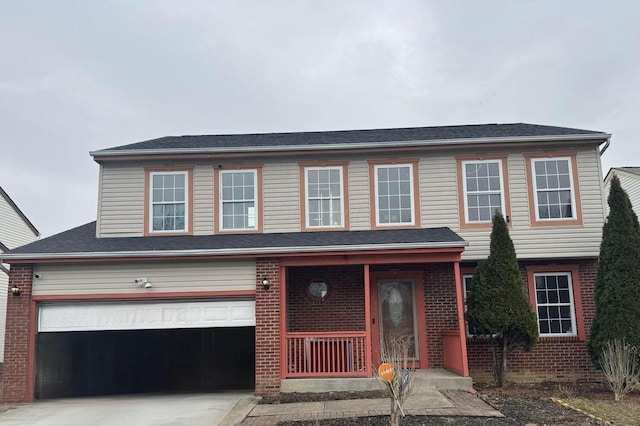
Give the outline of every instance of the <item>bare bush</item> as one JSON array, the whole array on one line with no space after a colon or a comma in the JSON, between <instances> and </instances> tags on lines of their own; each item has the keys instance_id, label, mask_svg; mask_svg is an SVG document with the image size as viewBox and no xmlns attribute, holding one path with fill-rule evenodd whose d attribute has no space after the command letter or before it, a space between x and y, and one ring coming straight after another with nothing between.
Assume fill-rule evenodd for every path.
<instances>
[{"instance_id":1,"label":"bare bush","mask_svg":"<svg viewBox=\"0 0 640 426\"><path fill-rule=\"evenodd\" d=\"M622 397L631 391L640 384L640 370L638 353L638 349L634 346L628 343L623 339L616 339L605 343L600 362L600 366L608 381L608 385L614 394L615 401L619 401Z\"/></svg>"},{"instance_id":2,"label":"bare bush","mask_svg":"<svg viewBox=\"0 0 640 426\"><path fill-rule=\"evenodd\" d=\"M399 426L402 419L405 415L402 407L406 398L410 393L412 388L411 383L412 376L411 365L413 363L409 358L409 354L412 342L411 338L407 336L393 336L381 342L380 355L381 362L391 365L393 372L393 377L389 380L383 380L387 392L390 399L390 410L391 408L390 423L391 426Z\"/></svg>"}]
</instances>

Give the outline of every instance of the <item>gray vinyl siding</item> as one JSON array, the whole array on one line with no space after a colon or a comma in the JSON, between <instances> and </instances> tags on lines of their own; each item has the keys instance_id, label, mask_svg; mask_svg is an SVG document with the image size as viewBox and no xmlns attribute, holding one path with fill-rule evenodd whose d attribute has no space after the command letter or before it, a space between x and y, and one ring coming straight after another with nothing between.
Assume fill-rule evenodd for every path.
<instances>
[{"instance_id":1,"label":"gray vinyl siding","mask_svg":"<svg viewBox=\"0 0 640 426\"><path fill-rule=\"evenodd\" d=\"M369 166L367 161L363 160L358 160L349 162L348 170L349 212L349 228L352 230L366 230L370 229L371 218L370 213L370 195L369 172Z\"/></svg>"},{"instance_id":2,"label":"gray vinyl siding","mask_svg":"<svg viewBox=\"0 0 640 426\"><path fill-rule=\"evenodd\" d=\"M299 232L301 228L300 170L296 161L287 162L268 163L263 166L263 229L265 233L286 232Z\"/></svg>"},{"instance_id":3,"label":"gray vinyl siding","mask_svg":"<svg viewBox=\"0 0 640 426\"><path fill-rule=\"evenodd\" d=\"M633 209L637 216L640 216L640 176L631 174L625 171L615 170L610 175L615 174L619 179L622 187L628 195L633 207ZM605 196L608 197L610 188L610 179L606 181L605 190ZM607 212L608 210L608 203L607 205Z\"/></svg>"},{"instance_id":4,"label":"gray vinyl siding","mask_svg":"<svg viewBox=\"0 0 640 426\"><path fill-rule=\"evenodd\" d=\"M101 195L99 201L99 213L97 228L99 232L99 237L135 237L142 236L144 232L144 170L142 166L106 166L102 165Z\"/></svg>"},{"instance_id":5,"label":"gray vinyl siding","mask_svg":"<svg viewBox=\"0 0 640 426\"><path fill-rule=\"evenodd\" d=\"M449 227L453 229L458 227L458 202L456 168L456 161L451 154L435 153L426 157L421 158L419 164L419 188L421 196L420 201L420 208L421 226L425 228L440 227Z\"/></svg>"},{"instance_id":6,"label":"gray vinyl siding","mask_svg":"<svg viewBox=\"0 0 640 426\"><path fill-rule=\"evenodd\" d=\"M154 293L177 292L240 291L255 290L256 280L256 268L254 260L226 260L228 261L188 262L165 262L84 264L64 265L43 264L37 265L34 272L40 275L40 278L34 278L33 287L33 295L108 294L119 294L140 293L150 295ZM141 288L133 282L137 277L145 277L154 286L150 289Z\"/></svg>"},{"instance_id":7,"label":"gray vinyl siding","mask_svg":"<svg viewBox=\"0 0 640 426\"><path fill-rule=\"evenodd\" d=\"M578 178L581 201L583 225L559 226L544 226L530 227L530 220L528 194L528 179L526 175L525 160L521 153L511 153L508 158L510 198L511 202L511 221L510 234L515 246L517 255L519 259L597 257L599 253L599 248L604 220L604 211L602 203L602 189L598 155L596 149L579 151L577 157ZM463 260L478 260L488 257L490 229L475 230L454 228L469 244L463 255Z\"/></svg>"},{"instance_id":8,"label":"gray vinyl siding","mask_svg":"<svg viewBox=\"0 0 640 426\"><path fill-rule=\"evenodd\" d=\"M34 241L37 237L30 228L16 212L10 204L6 201L4 197L0 196L0 240L7 248L12 249Z\"/></svg>"},{"instance_id":9,"label":"gray vinyl siding","mask_svg":"<svg viewBox=\"0 0 640 426\"><path fill-rule=\"evenodd\" d=\"M214 225L214 176L212 165L197 165L194 170L193 182L193 231L194 235L213 235Z\"/></svg>"},{"instance_id":10,"label":"gray vinyl siding","mask_svg":"<svg viewBox=\"0 0 640 426\"><path fill-rule=\"evenodd\" d=\"M598 255L602 224L604 220L603 191L598 150L594 148L579 148L577 158L578 178L581 201L583 225L530 227L528 188L524 155L521 150L496 150L501 154L507 154L508 183L510 195L511 217L510 232L520 259L576 257L594 257ZM404 155L401 157L419 157L418 185L420 190L419 211L422 227L448 227L461 235L469 243L462 260L477 260L485 258L488 254L490 228L478 229L460 229L459 198L455 157L477 153L473 151L460 150L456 152L432 151ZM142 166L114 167L103 167L99 223L101 236L138 236L143 234L143 216L144 172ZM301 226L300 170L298 161L307 161L306 157L266 161L263 167L262 204L263 231L267 233L278 232L300 232ZM348 161L349 207L349 229L354 230L367 230L371 227L369 158L361 156L339 159ZM194 170L194 235L209 235L214 233L213 163L198 162ZM578 149L571 146L562 146L557 149L563 151ZM380 156L371 158L377 161L382 160Z\"/></svg>"}]
</instances>

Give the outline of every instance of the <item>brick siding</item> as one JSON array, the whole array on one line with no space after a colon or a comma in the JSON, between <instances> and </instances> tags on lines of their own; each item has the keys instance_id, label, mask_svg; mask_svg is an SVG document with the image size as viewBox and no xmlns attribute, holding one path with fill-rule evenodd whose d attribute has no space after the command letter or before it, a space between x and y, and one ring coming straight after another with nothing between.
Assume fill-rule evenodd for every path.
<instances>
[{"instance_id":1,"label":"brick siding","mask_svg":"<svg viewBox=\"0 0 640 426\"><path fill-rule=\"evenodd\" d=\"M277 394L280 390L280 349L281 345L280 326L280 268L278 260L268 259L257 259L256 266L256 285L255 308L256 325L255 348L255 394L259 396L265 396ZM270 283L270 290L264 291L262 282L263 278L267 278Z\"/></svg>"},{"instance_id":2,"label":"brick siding","mask_svg":"<svg viewBox=\"0 0 640 426\"><path fill-rule=\"evenodd\" d=\"M541 337L531 352L515 351L508 358L508 380L516 382L552 381L598 381L602 379L601 373L594 366L588 354L585 341L581 341L576 337ZM590 327L595 313L594 291L597 268L597 260L560 261L558 264L575 264L579 265L580 292L585 326L588 340ZM486 381L492 379L492 359L491 348L485 340L472 338L467 341L468 358L471 376L477 381ZM521 263L525 288L528 294L527 277L524 268L528 265L544 265L544 263Z\"/></svg>"},{"instance_id":3,"label":"brick siding","mask_svg":"<svg viewBox=\"0 0 640 426\"><path fill-rule=\"evenodd\" d=\"M29 402L33 400L32 384L34 367L31 363L31 346L33 342L30 329L31 323L31 303L33 272L33 265L11 265L9 279L9 288L16 286L21 289L21 296L8 295L7 304L6 330L5 339L5 352L2 379L2 401L8 403Z\"/></svg>"},{"instance_id":4,"label":"brick siding","mask_svg":"<svg viewBox=\"0 0 640 426\"><path fill-rule=\"evenodd\" d=\"M297 332L365 331L364 282L364 270L363 265L358 266L310 267L296 267L288 269L287 290L287 305L288 331ZM319 301L309 298L307 294L307 283L317 279L325 280L329 286L329 291L327 297L324 301Z\"/></svg>"}]
</instances>

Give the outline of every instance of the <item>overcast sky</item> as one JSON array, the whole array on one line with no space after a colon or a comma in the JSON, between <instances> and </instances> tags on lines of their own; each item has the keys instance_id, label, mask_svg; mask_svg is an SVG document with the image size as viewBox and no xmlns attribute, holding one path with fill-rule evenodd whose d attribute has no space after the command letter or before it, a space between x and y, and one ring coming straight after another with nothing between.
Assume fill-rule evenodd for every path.
<instances>
[{"instance_id":1,"label":"overcast sky","mask_svg":"<svg viewBox=\"0 0 640 426\"><path fill-rule=\"evenodd\" d=\"M168 135L353 129L462 124L524 122L582 128L613 133L612 144L603 159L603 167L640 165L640 2L632 1L432 1L399 2L295 1L8 1L0 2L0 183L45 237L96 219L97 167L87 152Z\"/></svg>"}]
</instances>

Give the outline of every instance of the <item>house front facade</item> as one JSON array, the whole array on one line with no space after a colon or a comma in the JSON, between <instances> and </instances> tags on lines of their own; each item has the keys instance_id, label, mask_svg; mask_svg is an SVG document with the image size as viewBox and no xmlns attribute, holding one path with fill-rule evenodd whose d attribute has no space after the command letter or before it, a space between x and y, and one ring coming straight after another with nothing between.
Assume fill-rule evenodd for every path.
<instances>
[{"instance_id":1,"label":"house front facade","mask_svg":"<svg viewBox=\"0 0 640 426\"><path fill-rule=\"evenodd\" d=\"M26 401L34 398L159 391L197 391L252 387L259 396L279 393L285 382L308 378L367 378L373 375L379 361L379 346L392 336L405 336L411 343L409 355L415 369L447 369L463 377L486 378L491 372L491 353L485 341L466 334L464 297L476 264L488 256L492 214L499 210L507 218L529 298L538 316L541 339L531 353L516 353L510 365L513 380L572 379L593 378L596 373L586 352L585 341L594 312L593 289L604 214L601 149L611 136L604 132L521 124L432 127L350 131L167 137L90 153L100 166L97 220L8 253L3 258L12 265L11 283L21 289L20 296L9 298L7 357L3 380L5 401Z\"/></svg>"}]
</instances>

